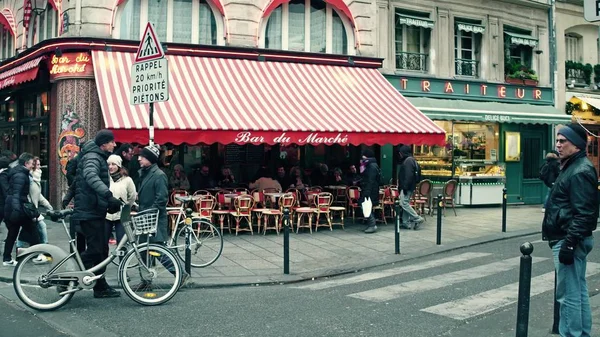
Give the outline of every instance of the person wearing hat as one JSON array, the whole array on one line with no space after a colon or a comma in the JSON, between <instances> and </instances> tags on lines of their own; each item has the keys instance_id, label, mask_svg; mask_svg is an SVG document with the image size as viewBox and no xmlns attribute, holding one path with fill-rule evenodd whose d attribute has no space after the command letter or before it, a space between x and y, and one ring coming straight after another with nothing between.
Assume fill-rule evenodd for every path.
<instances>
[{"instance_id":1,"label":"person wearing hat","mask_svg":"<svg viewBox=\"0 0 600 337\"><path fill-rule=\"evenodd\" d=\"M560 171L559 155L556 150L552 150L547 153L545 162L540 169L540 178L549 189L544 201L542 212L545 212L545 208L550 194L550 190L556 179Z\"/></svg>"},{"instance_id":2,"label":"person wearing hat","mask_svg":"<svg viewBox=\"0 0 600 337\"><path fill-rule=\"evenodd\" d=\"M560 128L556 137L556 148L560 161L560 172L552 187L543 220L542 231L543 240L548 242L553 254L556 273L556 299L560 306L559 332L561 336L591 336L592 319L585 273L588 255L594 246L593 233L597 226L598 210L597 171L587 156L587 132L581 125L573 123Z\"/></svg>"},{"instance_id":3,"label":"person wearing hat","mask_svg":"<svg viewBox=\"0 0 600 337\"><path fill-rule=\"evenodd\" d=\"M362 150L361 171L362 176L361 185L361 190L359 204L363 202L366 197L371 198L372 206L374 209L379 203L379 183L380 185L379 176L380 176L378 164L373 151L369 147ZM367 219L367 228L363 231L368 234L375 233L377 230L376 221L373 210Z\"/></svg>"},{"instance_id":4,"label":"person wearing hat","mask_svg":"<svg viewBox=\"0 0 600 337\"><path fill-rule=\"evenodd\" d=\"M139 211L143 211L149 209L154 208L159 210L158 224L156 234L150 240L152 242L164 244L168 239L168 224L166 207L168 200L168 180L166 174L159 168L158 164L160 156L160 147L157 145L148 145L141 150L138 159L141 169L139 170L140 182L138 197ZM142 279L141 283L133 288L137 291L148 291L152 290L152 284ZM189 276L188 274L184 273L182 285ZM164 266L172 273L174 266Z\"/></svg>"},{"instance_id":5,"label":"person wearing hat","mask_svg":"<svg viewBox=\"0 0 600 337\"><path fill-rule=\"evenodd\" d=\"M122 158L118 155L113 154L109 156L107 160L110 177L110 190L115 198L125 201L128 205L133 205L137 196L135 185L132 179L127 175L127 170L123 168L123 163ZM113 228L116 233L116 242L120 242L125 234L124 228L120 221L121 211L112 214L108 213L106 216L106 237L109 238L112 234Z\"/></svg>"},{"instance_id":6,"label":"person wearing hat","mask_svg":"<svg viewBox=\"0 0 600 337\"><path fill-rule=\"evenodd\" d=\"M115 198L110 190L110 179L107 161L108 157L113 151L116 145L112 131L104 129L98 132L93 141L87 141L80 152L74 185L74 212L71 219L78 222L81 232L85 237L87 246L81 257L85 267L90 268L98 264L108 257L109 250L105 219L107 213L114 213L120 210L121 202ZM119 297L120 293L109 286L104 277L97 280L93 288L95 298ZM101 274L105 273L105 268L101 268L96 274Z\"/></svg>"}]
</instances>

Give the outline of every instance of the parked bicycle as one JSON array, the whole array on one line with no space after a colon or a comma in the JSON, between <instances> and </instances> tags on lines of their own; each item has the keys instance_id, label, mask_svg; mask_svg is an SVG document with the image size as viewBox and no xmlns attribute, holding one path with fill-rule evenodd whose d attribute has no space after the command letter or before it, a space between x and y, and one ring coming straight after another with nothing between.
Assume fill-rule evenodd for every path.
<instances>
[{"instance_id":1,"label":"parked bicycle","mask_svg":"<svg viewBox=\"0 0 600 337\"><path fill-rule=\"evenodd\" d=\"M211 223L210 219L199 217L186 216L186 205L199 199L199 196L177 196L176 198L180 203L179 207L168 207L167 210L179 212L178 213L174 223L178 225L172 230L171 235L167 243L168 247L174 249L181 260L185 262L186 243L186 232L189 236L189 241L191 264L192 267L200 268L208 266L215 262L221 255L223 248L223 239L218 228Z\"/></svg>"},{"instance_id":2,"label":"parked bicycle","mask_svg":"<svg viewBox=\"0 0 600 337\"><path fill-rule=\"evenodd\" d=\"M68 209L59 211L51 211L46 214L54 221L61 221L69 240L73 253L68 254L61 248L47 244L40 244L19 251L18 258L19 262L14 271L13 284L16 294L24 304L34 309L44 311L54 310L68 303L75 293L84 289L92 289L97 280L104 276L95 272L106 266L119 255L113 253L100 264L86 270L69 232L64 220L74 210ZM123 258L119 266L118 279L125 293L133 300L138 303L151 306L165 303L177 293L182 281L182 268L180 260L168 248L158 244L146 243L137 244L138 235L150 235L156 232L158 223L158 209L148 209L130 217L131 208L128 204L122 207L121 218L126 234L116 247L117 252L129 242L130 248ZM49 258L49 262L41 263L34 261L39 254L43 254Z\"/></svg>"}]
</instances>

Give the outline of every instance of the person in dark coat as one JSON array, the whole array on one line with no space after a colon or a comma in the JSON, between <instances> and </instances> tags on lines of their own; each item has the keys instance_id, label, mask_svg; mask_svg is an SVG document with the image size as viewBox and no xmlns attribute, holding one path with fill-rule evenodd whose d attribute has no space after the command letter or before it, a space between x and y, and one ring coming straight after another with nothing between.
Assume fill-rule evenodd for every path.
<instances>
[{"instance_id":1,"label":"person in dark coat","mask_svg":"<svg viewBox=\"0 0 600 337\"><path fill-rule=\"evenodd\" d=\"M71 186L75 180L77 172L77 169L79 156L76 154L75 156L68 161L66 167L65 166L67 182L67 186Z\"/></svg>"},{"instance_id":2,"label":"person in dark coat","mask_svg":"<svg viewBox=\"0 0 600 337\"><path fill-rule=\"evenodd\" d=\"M399 149L399 163L400 165L398 173L398 188L400 192L400 203L403 210L402 215L403 228L412 229L417 229L421 223L425 221L423 217L419 216L410 204L410 200L415 190L417 182L417 165L416 161L412 155L412 150L410 146L406 145L402 145Z\"/></svg>"},{"instance_id":3,"label":"person in dark coat","mask_svg":"<svg viewBox=\"0 0 600 337\"><path fill-rule=\"evenodd\" d=\"M32 245L39 244L39 236L35 220L27 217L23 208L23 204L28 202L28 198L31 181L30 170L33 165L34 156L28 153L23 153L18 159L18 165L9 170L8 176L9 180L9 188L4 207L5 221L8 228L8 233L4 248L3 261L3 266L14 266L18 263L12 257L12 251L20 230L27 234L28 242Z\"/></svg>"},{"instance_id":4,"label":"person in dark coat","mask_svg":"<svg viewBox=\"0 0 600 337\"><path fill-rule=\"evenodd\" d=\"M555 297L560 309L559 332L561 336L591 336L592 318L586 276L587 257L594 245L593 232L597 228L598 210L597 170L587 156L587 132L581 125L574 123L560 128L556 137L556 149L559 154L561 171L553 186L544 216L542 228L542 239L548 242L553 254L556 274L556 288Z\"/></svg>"},{"instance_id":5,"label":"person in dark coat","mask_svg":"<svg viewBox=\"0 0 600 337\"><path fill-rule=\"evenodd\" d=\"M559 156L557 151L553 150L546 155L546 161L542 167L540 171L540 178L549 189L544 201L544 205L543 212L544 212L547 204L552 186L560 173L560 169Z\"/></svg>"},{"instance_id":6,"label":"person in dark coat","mask_svg":"<svg viewBox=\"0 0 600 337\"><path fill-rule=\"evenodd\" d=\"M4 209L6 197L8 196L9 186L9 180L8 175L10 160L6 157L0 157L0 222L4 221Z\"/></svg>"},{"instance_id":7,"label":"person in dark coat","mask_svg":"<svg viewBox=\"0 0 600 337\"><path fill-rule=\"evenodd\" d=\"M375 207L379 205L379 167L374 153L371 149L367 148L362 151L361 170L362 175L360 199L359 203L362 204L366 197L371 198L372 206ZM367 219L367 227L364 232L369 234L371 233L375 233L377 229L375 216L373 210Z\"/></svg>"},{"instance_id":8,"label":"person in dark coat","mask_svg":"<svg viewBox=\"0 0 600 337\"><path fill-rule=\"evenodd\" d=\"M113 213L120 211L121 202L113 196L109 188L110 182L107 159L116 146L113 133L109 130L100 130L93 141L86 142L82 149L78 163L75 185L74 212L71 219L78 221L82 232L86 239L87 246L81 257L85 267L90 268L98 264L108 257L109 250L105 227L106 212ZM104 277L96 281L94 288L94 298L119 297L120 293L109 286ZM96 272L100 274L105 272L105 267Z\"/></svg>"}]
</instances>

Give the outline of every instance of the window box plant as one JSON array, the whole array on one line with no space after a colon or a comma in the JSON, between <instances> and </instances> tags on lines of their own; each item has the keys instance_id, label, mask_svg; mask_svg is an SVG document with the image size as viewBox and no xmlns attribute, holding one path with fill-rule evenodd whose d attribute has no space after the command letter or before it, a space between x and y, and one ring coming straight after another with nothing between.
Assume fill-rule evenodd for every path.
<instances>
[{"instance_id":1,"label":"window box plant","mask_svg":"<svg viewBox=\"0 0 600 337\"><path fill-rule=\"evenodd\" d=\"M537 86L538 82L538 77L535 71L525 65L517 63L512 61L505 64L505 79L506 83L513 84L533 86Z\"/></svg>"}]
</instances>

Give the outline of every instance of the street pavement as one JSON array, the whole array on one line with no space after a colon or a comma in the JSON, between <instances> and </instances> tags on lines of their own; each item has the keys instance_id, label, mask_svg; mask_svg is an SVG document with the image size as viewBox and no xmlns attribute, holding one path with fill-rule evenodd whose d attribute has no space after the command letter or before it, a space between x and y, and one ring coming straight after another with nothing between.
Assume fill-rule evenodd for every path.
<instances>
[{"instance_id":1,"label":"street pavement","mask_svg":"<svg viewBox=\"0 0 600 337\"><path fill-rule=\"evenodd\" d=\"M501 233L501 207L458 207L456 217L450 208L443 217L442 228L441 245L436 245L436 217L426 216L427 221L420 226L419 230L400 230L400 255L395 255L395 233L392 219L388 219L388 224L378 224L378 231L374 234L366 234L362 232L365 227L361 219L356 218L356 224L347 216L345 229L335 225L333 231L321 227L318 232L309 233L305 228L300 234L290 233L290 275L283 275L283 234L278 235L273 231L263 234L245 232L238 235L225 233L223 255L211 266L199 269L194 268L186 287L204 287L295 282L328 276L341 274L429 255L458 248L540 232L543 215L540 206L508 206L507 213L507 232ZM56 245L68 251L68 241L61 224L52 222L47 219L49 243ZM11 281L13 268L0 266L0 281ZM106 276L110 284L117 285L116 274L116 267L110 265ZM0 227L0 237L4 238L6 234L6 227Z\"/></svg>"}]
</instances>

